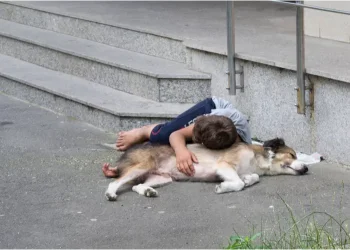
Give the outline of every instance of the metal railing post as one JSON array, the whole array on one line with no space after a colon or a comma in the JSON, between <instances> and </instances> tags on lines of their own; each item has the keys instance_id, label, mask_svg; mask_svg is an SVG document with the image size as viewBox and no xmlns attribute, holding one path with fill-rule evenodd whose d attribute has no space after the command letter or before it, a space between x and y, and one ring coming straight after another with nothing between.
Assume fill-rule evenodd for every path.
<instances>
[{"instance_id":1,"label":"metal railing post","mask_svg":"<svg viewBox=\"0 0 350 250\"><path fill-rule=\"evenodd\" d=\"M227 0L227 42L228 64L228 90L230 95L236 95L236 81L235 62L235 29L233 13L234 13L234 5L232 0Z\"/></svg>"},{"instance_id":2,"label":"metal railing post","mask_svg":"<svg viewBox=\"0 0 350 250\"><path fill-rule=\"evenodd\" d=\"M304 26L304 11L303 7L299 6L298 6L296 10L296 39L297 44L296 48L297 52L297 83L298 87L296 88L297 92L297 113L301 114L305 114L305 49ZM297 3L303 4L303 1L297 1Z\"/></svg>"}]
</instances>

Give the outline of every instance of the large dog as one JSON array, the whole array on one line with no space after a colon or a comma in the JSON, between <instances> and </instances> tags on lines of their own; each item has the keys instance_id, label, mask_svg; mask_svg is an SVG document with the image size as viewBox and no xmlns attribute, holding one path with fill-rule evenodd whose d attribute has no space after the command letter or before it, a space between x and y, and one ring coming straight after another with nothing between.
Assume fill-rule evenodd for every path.
<instances>
[{"instance_id":1,"label":"large dog","mask_svg":"<svg viewBox=\"0 0 350 250\"><path fill-rule=\"evenodd\" d=\"M178 171L176 164L175 154L173 150L170 146L162 145L141 145L130 149L121 156L116 165L115 171L118 171L119 177L114 182L110 183L108 188L105 194L108 200L112 201L116 200L118 189L123 185L131 181L134 181L133 191L148 197L154 197L158 195L157 191L153 188L175 181L199 181L208 182L221 181L221 184L216 185L215 192L219 194L227 192L239 191L258 182L261 175L279 175L283 174L294 175L300 175L305 174L308 170L306 165L297 160L296 153L292 148L286 146L283 139L276 138L265 142L263 146L257 145L248 145L243 143L235 144L229 148L222 150L210 150L199 144L189 144L187 148L196 155L198 160L198 164L194 164L195 172L194 176L188 176ZM104 166L109 168L109 164Z\"/></svg>"}]
</instances>

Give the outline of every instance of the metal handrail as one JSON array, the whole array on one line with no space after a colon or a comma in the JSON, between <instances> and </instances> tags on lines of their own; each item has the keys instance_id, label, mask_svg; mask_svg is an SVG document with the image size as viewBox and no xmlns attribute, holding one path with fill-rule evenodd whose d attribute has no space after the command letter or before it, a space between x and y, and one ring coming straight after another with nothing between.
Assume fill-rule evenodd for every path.
<instances>
[{"instance_id":1,"label":"metal handrail","mask_svg":"<svg viewBox=\"0 0 350 250\"><path fill-rule=\"evenodd\" d=\"M335 9L321 7L310 5L299 3L295 3L287 2L279 0L269 0L272 2L288 5L289 5L306 8L322 11L330 12L340 14L350 15L350 12L348 11L343 11Z\"/></svg>"},{"instance_id":2,"label":"metal handrail","mask_svg":"<svg viewBox=\"0 0 350 250\"><path fill-rule=\"evenodd\" d=\"M296 1L295 3L287 2L279 0L269 0L272 2L288 5L296 6L296 38L297 76L297 87L295 88L297 91L297 103L296 105L298 114L305 114L305 106L313 106L313 103L305 104L305 90L310 90L310 100L312 103L313 97L313 86L305 87L305 60L304 15L304 8L308 8L312 9L340 14L350 15L350 11L343 11L329 8L325 8L309 5L304 4L304 1ZM228 89L230 95L236 95L236 89L241 89L242 93L244 88L243 72L243 68L237 72L235 68L235 49L234 42L235 44L234 35L234 16L233 12L234 8L232 0L227 0L227 27L228 45L228 61L229 69L228 67L229 81ZM241 74L241 85L239 86L236 85L236 74Z\"/></svg>"}]
</instances>

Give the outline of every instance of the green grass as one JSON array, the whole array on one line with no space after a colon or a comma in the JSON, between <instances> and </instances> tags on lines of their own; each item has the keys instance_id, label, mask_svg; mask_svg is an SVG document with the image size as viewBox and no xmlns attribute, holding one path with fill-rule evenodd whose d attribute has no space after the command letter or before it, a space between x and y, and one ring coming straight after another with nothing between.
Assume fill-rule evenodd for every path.
<instances>
[{"instance_id":1,"label":"green grass","mask_svg":"<svg viewBox=\"0 0 350 250\"><path fill-rule=\"evenodd\" d=\"M277 226L271 230L269 230L261 225L260 232L256 233L256 228L253 227L249 236L242 237L235 231L236 235L231 237L229 241L229 245L224 249L350 249L350 236L348 228L347 220L341 220L342 214L339 214L339 219L337 219L332 215L326 212L321 212L315 211L299 218L295 215L290 206L280 197L287 210L289 216L287 220L288 223L282 224L279 217L277 222ZM342 208L342 198L340 204ZM284 224L288 225L283 227Z\"/></svg>"}]
</instances>

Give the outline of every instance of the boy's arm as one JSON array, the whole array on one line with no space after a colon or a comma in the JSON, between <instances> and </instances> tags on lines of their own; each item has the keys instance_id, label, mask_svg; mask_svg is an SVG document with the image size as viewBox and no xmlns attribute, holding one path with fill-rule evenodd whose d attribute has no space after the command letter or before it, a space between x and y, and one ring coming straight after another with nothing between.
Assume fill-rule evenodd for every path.
<instances>
[{"instance_id":1,"label":"boy's arm","mask_svg":"<svg viewBox=\"0 0 350 250\"><path fill-rule=\"evenodd\" d=\"M188 141L192 139L194 124L191 124L191 125L182 129L176 131L171 134L169 138L170 144L174 150L176 155L177 165L178 170L190 176L194 174L194 171L193 162L198 162L196 156L186 148L186 141Z\"/></svg>"},{"instance_id":2,"label":"boy's arm","mask_svg":"<svg viewBox=\"0 0 350 250\"><path fill-rule=\"evenodd\" d=\"M186 149L186 142L191 140L192 139L194 124L191 124L191 125L182 129L175 131L171 134L169 138L170 144L175 151L184 149L185 147Z\"/></svg>"}]
</instances>

